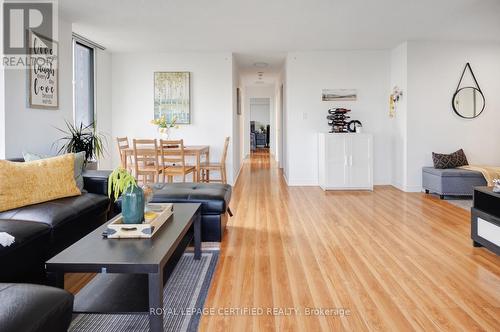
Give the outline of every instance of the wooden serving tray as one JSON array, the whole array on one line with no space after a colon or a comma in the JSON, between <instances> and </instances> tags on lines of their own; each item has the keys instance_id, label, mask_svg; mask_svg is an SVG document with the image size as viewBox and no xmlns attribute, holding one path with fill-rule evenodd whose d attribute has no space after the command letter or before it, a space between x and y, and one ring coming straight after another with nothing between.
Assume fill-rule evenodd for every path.
<instances>
[{"instance_id":1,"label":"wooden serving tray","mask_svg":"<svg viewBox=\"0 0 500 332\"><path fill-rule=\"evenodd\" d=\"M152 238L158 230L169 218L173 213L173 203L149 203L148 208L153 212L157 213L157 216L151 220L147 220L143 223L139 224L124 224L123 221L122 215L120 214L113 218L109 224L108 224L106 232L109 239L129 238Z\"/></svg>"}]
</instances>

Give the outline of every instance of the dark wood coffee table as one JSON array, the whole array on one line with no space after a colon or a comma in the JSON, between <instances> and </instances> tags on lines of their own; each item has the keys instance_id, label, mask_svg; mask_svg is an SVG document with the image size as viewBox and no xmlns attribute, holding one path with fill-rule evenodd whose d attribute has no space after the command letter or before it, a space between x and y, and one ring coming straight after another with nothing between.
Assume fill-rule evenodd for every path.
<instances>
[{"instance_id":1,"label":"dark wood coffee table","mask_svg":"<svg viewBox=\"0 0 500 332\"><path fill-rule=\"evenodd\" d=\"M149 313L150 331L163 331L163 301L164 267L171 256L192 225L194 225L194 240L195 248L194 259L201 259L201 204L183 203L174 204L174 213L151 239L103 239L102 234L106 229L106 224L95 230L45 263L47 272L53 275L58 287L64 288L64 273L71 272L82 272L120 274L127 274L131 276L147 276L147 291L149 308L142 308ZM113 295L101 296L98 310L90 308L85 312L121 312L137 312L137 304L135 300L128 303L122 303L123 307L117 308L116 301L107 310L106 301ZM128 292L138 292L142 288L133 282L127 283L117 290L121 299L137 299L136 295L130 296L124 296ZM131 309L127 311L127 305L130 305ZM111 285L107 284L107 288L112 289Z\"/></svg>"}]
</instances>

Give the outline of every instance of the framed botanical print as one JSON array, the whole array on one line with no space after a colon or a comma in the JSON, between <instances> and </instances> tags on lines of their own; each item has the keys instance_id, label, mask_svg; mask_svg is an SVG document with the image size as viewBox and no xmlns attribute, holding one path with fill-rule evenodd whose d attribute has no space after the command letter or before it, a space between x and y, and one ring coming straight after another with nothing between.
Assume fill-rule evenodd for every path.
<instances>
[{"instance_id":1,"label":"framed botanical print","mask_svg":"<svg viewBox=\"0 0 500 332\"><path fill-rule=\"evenodd\" d=\"M176 124L191 124L190 105L190 72L154 72L154 118L157 119L164 115L167 122L171 122L175 116Z\"/></svg>"},{"instance_id":2,"label":"framed botanical print","mask_svg":"<svg viewBox=\"0 0 500 332\"><path fill-rule=\"evenodd\" d=\"M58 49L58 43L38 34L28 30L29 54L30 62L28 79L29 83L29 107L43 109L59 109L59 90Z\"/></svg>"}]
</instances>

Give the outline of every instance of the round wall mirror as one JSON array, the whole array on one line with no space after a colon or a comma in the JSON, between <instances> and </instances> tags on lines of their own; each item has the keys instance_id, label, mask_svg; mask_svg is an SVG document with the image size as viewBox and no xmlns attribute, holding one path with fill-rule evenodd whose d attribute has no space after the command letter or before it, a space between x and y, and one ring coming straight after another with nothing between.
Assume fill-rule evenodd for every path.
<instances>
[{"instance_id":1,"label":"round wall mirror","mask_svg":"<svg viewBox=\"0 0 500 332\"><path fill-rule=\"evenodd\" d=\"M480 115L483 111L485 107L485 100L484 96L480 90L474 87L464 87L457 90L454 95L452 101L452 105L454 110L456 114L463 118L471 119L476 117Z\"/></svg>"}]
</instances>

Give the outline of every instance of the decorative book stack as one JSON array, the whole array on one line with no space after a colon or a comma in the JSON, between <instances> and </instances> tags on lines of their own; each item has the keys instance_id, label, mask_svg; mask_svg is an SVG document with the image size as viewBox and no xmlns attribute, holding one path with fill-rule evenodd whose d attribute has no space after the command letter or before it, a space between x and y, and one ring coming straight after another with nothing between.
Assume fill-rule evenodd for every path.
<instances>
[{"instance_id":1,"label":"decorative book stack","mask_svg":"<svg viewBox=\"0 0 500 332\"><path fill-rule=\"evenodd\" d=\"M336 109L332 109L328 110L329 115L327 116L328 122L328 123L332 128L331 127L330 133L346 133L350 130L348 130L349 116L347 116L347 113L351 111L351 110L343 108L334 108Z\"/></svg>"}]
</instances>

